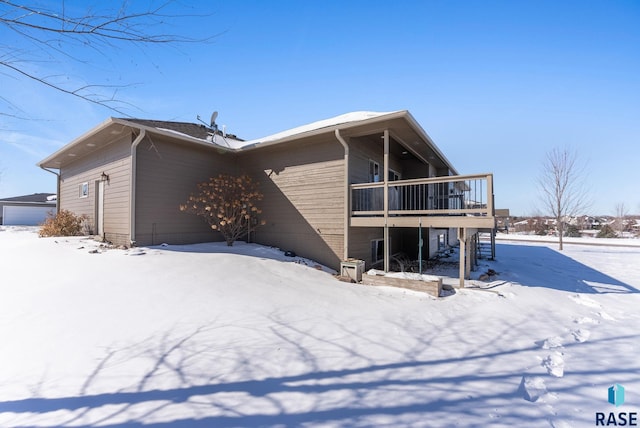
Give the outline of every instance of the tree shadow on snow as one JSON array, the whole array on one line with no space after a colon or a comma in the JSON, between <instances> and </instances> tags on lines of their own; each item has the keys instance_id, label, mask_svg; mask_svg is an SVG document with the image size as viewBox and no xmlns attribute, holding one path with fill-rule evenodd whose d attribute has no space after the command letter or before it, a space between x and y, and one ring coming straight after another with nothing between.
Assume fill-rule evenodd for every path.
<instances>
[{"instance_id":1,"label":"tree shadow on snow","mask_svg":"<svg viewBox=\"0 0 640 428\"><path fill-rule=\"evenodd\" d=\"M294 346L295 354L307 362L310 369L301 373L267 376L254 374L246 379L214 382L213 378L203 385L191 385L187 378L190 371L194 371L189 362L200 353L190 341L207 329L201 328L189 335L173 338L166 334L159 345L145 344L147 354L154 357L149 371L140 376L137 389L91 394L88 387L109 365L109 361L118 351L109 351L86 381L79 396L52 398L31 398L0 402L0 413L29 416L38 415L38 422L46 421L47 415L58 416L64 411L71 412L67 420L55 424L61 426L148 427L152 428L179 427L191 428L214 427L299 426L334 422L339 426L370 426L381 420L401 421L404 415L421 426L432 426L428 421L433 417L437 425L448 426L459 419L480 421L499 403L520 400L522 371L505 370L500 363L497 369L477 371L478 367L490 367L494 362L524 354L536 354L540 347L536 345L513 345L508 349L496 350L492 340L469 353L441 358L431 358L421 353L431 345L433 337L420 337L417 349L403 354L397 362L378 363L373 356L360 354L352 349L343 349L353 360L339 369L320 369L313 351L316 344L327 342L323 337L272 320L280 338ZM581 391L590 386L589 375L625 376L637 369L637 362L614 369L597 367L588 371L572 373L571 378L553 391L583 400ZM180 386L168 389L147 389L148 383L162 368L168 368L181 378ZM526 422L542 422L525 407L521 409L510 407L500 422L505 426ZM636 335L594 340L594 345L606 347L636 339ZM240 349L236 356L239 372L250 366L256 357ZM519 334L517 325L509 325L503 333ZM502 387L486 390L479 385L498 384ZM176 411L175 406L189 406L191 411ZM452 332L449 339L457 341L456 332ZM580 345L568 343L565 350ZM296 406L296 398L301 398L302 405ZM454 371L448 370L453 364L458 368ZM373 340L380 340L379 336L373 335ZM90 414L96 409L101 414ZM452 417L448 422L441 418ZM256 403L254 408L246 403Z\"/></svg>"},{"instance_id":2,"label":"tree shadow on snow","mask_svg":"<svg viewBox=\"0 0 640 428\"><path fill-rule=\"evenodd\" d=\"M546 246L540 246L509 244L496 244L497 259L501 264L500 279L506 279L526 286L550 288L563 291L600 294L605 293L638 293L638 289L609 275L590 267ZM524 268L510 271L509 260L515 261L518 266L524 266Z\"/></svg>"}]
</instances>

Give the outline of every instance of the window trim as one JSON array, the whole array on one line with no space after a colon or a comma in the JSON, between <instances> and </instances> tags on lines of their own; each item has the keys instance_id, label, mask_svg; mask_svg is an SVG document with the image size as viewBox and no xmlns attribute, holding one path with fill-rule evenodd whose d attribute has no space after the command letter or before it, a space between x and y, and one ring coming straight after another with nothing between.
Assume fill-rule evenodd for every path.
<instances>
[{"instance_id":1,"label":"window trim","mask_svg":"<svg viewBox=\"0 0 640 428\"><path fill-rule=\"evenodd\" d=\"M84 182L79 184L79 198L87 198L89 195L89 184L88 182Z\"/></svg>"}]
</instances>

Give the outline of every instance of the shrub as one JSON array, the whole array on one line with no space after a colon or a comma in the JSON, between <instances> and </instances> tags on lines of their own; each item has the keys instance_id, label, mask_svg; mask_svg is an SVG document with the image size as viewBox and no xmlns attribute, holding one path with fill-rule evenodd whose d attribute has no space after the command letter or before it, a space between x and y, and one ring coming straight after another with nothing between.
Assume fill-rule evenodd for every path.
<instances>
[{"instance_id":1,"label":"shrub","mask_svg":"<svg viewBox=\"0 0 640 428\"><path fill-rule=\"evenodd\" d=\"M42 226L39 232L39 237L64 236L74 236L83 235L83 225L89 216L83 215L76 215L70 211L63 209L56 215L49 214Z\"/></svg>"},{"instance_id":2,"label":"shrub","mask_svg":"<svg viewBox=\"0 0 640 428\"><path fill-rule=\"evenodd\" d=\"M616 233L610 225L604 225L600 230L597 235L597 238L613 238L617 237Z\"/></svg>"},{"instance_id":3,"label":"shrub","mask_svg":"<svg viewBox=\"0 0 640 428\"><path fill-rule=\"evenodd\" d=\"M581 237L581 235L580 231L577 226L573 225L569 225L566 230L565 232L565 236L568 237Z\"/></svg>"},{"instance_id":4,"label":"shrub","mask_svg":"<svg viewBox=\"0 0 640 428\"><path fill-rule=\"evenodd\" d=\"M258 185L248 175L236 176L221 174L217 177L212 177L206 182L199 183L197 192L190 195L186 204L180 205L180 210L201 216L212 229L220 232L225 239L228 246L232 246L235 240L248 234L250 227L254 227L264 222L258 223L257 216L262 212L256 207L256 202L262 200L263 195L258 189Z\"/></svg>"},{"instance_id":5,"label":"shrub","mask_svg":"<svg viewBox=\"0 0 640 428\"><path fill-rule=\"evenodd\" d=\"M535 230L535 234L539 236L547 236L549 232L549 229L547 225L541 224L539 225L537 225Z\"/></svg>"}]
</instances>

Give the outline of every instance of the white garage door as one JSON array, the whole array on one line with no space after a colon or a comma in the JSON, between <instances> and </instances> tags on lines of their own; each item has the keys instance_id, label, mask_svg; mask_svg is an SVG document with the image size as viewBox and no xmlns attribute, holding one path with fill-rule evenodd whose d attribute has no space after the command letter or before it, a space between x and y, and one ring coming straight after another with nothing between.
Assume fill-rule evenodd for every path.
<instances>
[{"instance_id":1,"label":"white garage door","mask_svg":"<svg viewBox=\"0 0 640 428\"><path fill-rule=\"evenodd\" d=\"M22 206L3 206L3 225L38 225L44 222L48 213L55 214L55 207L44 207Z\"/></svg>"}]
</instances>

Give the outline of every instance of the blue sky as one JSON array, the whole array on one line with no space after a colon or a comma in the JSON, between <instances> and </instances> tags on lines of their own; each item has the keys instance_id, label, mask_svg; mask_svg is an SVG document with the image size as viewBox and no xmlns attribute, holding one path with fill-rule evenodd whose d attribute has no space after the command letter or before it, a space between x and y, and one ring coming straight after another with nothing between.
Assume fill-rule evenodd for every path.
<instances>
[{"instance_id":1,"label":"blue sky","mask_svg":"<svg viewBox=\"0 0 640 428\"><path fill-rule=\"evenodd\" d=\"M119 46L97 50L74 47L72 55L84 61L46 61L28 65L45 69L63 81L119 85L117 97L131 106L122 106L130 116L168 120L195 121L198 114L207 119L213 110L219 111L218 123L242 138L251 139L355 110L388 111L408 109L462 174L494 172L496 205L518 215L544 214L536 182L545 153L555 147L573 147L587 165L587 180L592 190L591 214L614 214L615 205L624 202L630 213L640 213L640 1L276 1L237 1L172 4L174 13L196 13L204 16L171 20L169 31L199 38L217 34L210 43L169 46ZM2 71L0 75L1 96L19 107L30 120L0 115L0 198L55 190L55 177L33 165L41 159L116 113L69 97ZM0 27L0 41L19 47L24 43ZM64 6L71 10L84 2L66 1Z\"/></svg>"}]
</instances>

